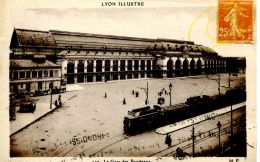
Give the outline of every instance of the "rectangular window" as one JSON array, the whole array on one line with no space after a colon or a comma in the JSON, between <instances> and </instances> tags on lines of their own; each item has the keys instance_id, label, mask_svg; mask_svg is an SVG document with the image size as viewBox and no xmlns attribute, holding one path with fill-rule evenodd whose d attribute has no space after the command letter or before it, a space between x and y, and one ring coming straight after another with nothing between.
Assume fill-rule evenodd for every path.
<instances>
[{"instance_id":1,"label":"rectangular window","mask_svg":"<svg viewBox=\"0 0 260 162\"><path fill-rule=\"evenodd\" d=\"M50 70L50 77L53 77L53 70Z\"/></svg>"},{"instance_id":2,"label":"rectangular window","mask_svg":"<svg viewBox=\"0 0 260 162\"><path fill-rule=\"evenodd\" d=\"M38 82L38 90L42 90L42 82Z\"/></svg>"},{"instance_id":3,"label":"rectangular window","mask_svg":"<svg viewBox=\"0 0 260 162\"><path fill-rule=\"evenodd\" d=\"M26 73L26 78L30 78L31 73L32 72L28 71Z\"/></svg>"},{"instance_id":4,"label":"rectangular window","mask_svg":"<svg viewBox=\"0 0 260 162\"><path fill-rule=\"evenodd\" d=\"M33 71L32 74L32 78L37 78L37 71Z\"/></svg>"},{"instance_id":5,"label":"rectangular window","mask_svg":"<svg viewBox=\"0 0 260 162\"><path fill-rule=\"evenodd\" d=\"M44 77L48 77L48 71L46 69L44 72Z\"/></svg>"},{"instance_id":6,"label":"rectangular window","mask_svg":"<svg viewBox=\"0 0 260 162\"><path fill-rule=\"evenodd\" d=\"M59 71L57 70L55 70L55 77L58 77L59 75Z\"/></svg>"},{"instance_id":7,"label":"rectangular window","mask_svg":"<svg viewBox=\"0 0 260 162\"><path fill-rule=\"evenodd\" d=\"M38 78L41 78L42 76L42 71L38 71Z\"/></svg>"},{"instance_id":8,"label":"rectangular window","mask_svg":"<svg viewBox=\"0 0 260 162\"><path fill-rule=\"evenodd\" d=\"M14 73L14 79L18 79L18 72L16 70Z\"/></svg>"},{"instance_id":9,"label":"rectangular window","mask_svg":"<svg viewBox=\"0 0 260 162\"><path fill-rule=\"evenodd\" d=\"M20 78L25 78L25 72L20 72Z\"/></svg>"},{"instance_id":10,"label":"rectangular window","mask_svg":"<svg viewBox=\"0 0 260 162\"><path fill-rule=\"evenodd\" d=\"M12 79L12 72L9 72L9 79Z\"/></svg>"}]
</instances>

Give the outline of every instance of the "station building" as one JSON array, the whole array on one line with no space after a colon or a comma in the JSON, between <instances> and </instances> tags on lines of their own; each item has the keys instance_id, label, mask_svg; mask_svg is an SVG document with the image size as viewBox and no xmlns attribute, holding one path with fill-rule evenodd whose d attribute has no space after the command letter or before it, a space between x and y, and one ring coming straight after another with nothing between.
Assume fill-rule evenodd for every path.
<instances>
[{"instance_id":1,"label":"station building","mask_svg":"<svg viewBox=\"0 0 260 162\"><path fill-rule=\"evenodd\" d=\"M48 70L48 82L59 81L55 86L65 83L69 84L74 83L99 82L106 81L145 78L159 78L166 77L170 78L174 77L218 73L225 72L226 68L226 59L220 56L213 50L205 46L196 44L192 41L188 41L169 39L155 39L141 38L106 35L83 33L51 30L49 31L41 31L22 29L14 29L10 46L10 80L12 85L22 83L17 81L23 78L16 77L16 73L21 74L22 67L14 67L12 62L21 62L21 60L29 60L27 64L33 64L36 71L45 71L36 68L43 68L39 62L37 62L37 57L46 60L44 64ZM54 77L50 77L50 69L59 70ZM36 82L40 85L39 80L31 80L31 82ZM43 87L42 86L35 86L35 89ZM45 87L50 88L50 85Z\"/></svg>"}]
</instances>

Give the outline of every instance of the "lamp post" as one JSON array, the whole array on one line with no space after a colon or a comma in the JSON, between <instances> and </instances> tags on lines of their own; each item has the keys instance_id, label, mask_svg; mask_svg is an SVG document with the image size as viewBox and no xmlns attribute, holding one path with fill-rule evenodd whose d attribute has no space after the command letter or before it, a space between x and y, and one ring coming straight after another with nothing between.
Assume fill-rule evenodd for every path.
<instances>
[{"instance_id":1,"label":"lamp post","mask_svg":"<svg viewBox=\"0 0 260 162\"><path fill-rule=\"evenodd\" d=\"M148 93L149 91L148 86L148 82L147 82L146 95L146 103L145 101L146 105L149 103L148 98Z\"/></svg>"},{"instance_id":2,"label":"lamp post","mask_svg":"<svg viewBox=\"0 0 260 162\"><path fill-rule=\"evenodd\" d=\"M221 146L220 137L221 123L218 121L217 125L218 129L219 143L219 155L221 151Z\"/></svg>"},{"instance_id":3,"label":"lamp post","mask_svg":"<svg viewBox=\"0 0 260 162\"><path fill-rule=\"evenodd\" d=\"M172 105L171 102L171 96L172 84L170 82L169 86L170 94L170 107Z\"/></svg>"},{"instance_id":4,"label":"lamp post","mask_svg":"<svg viewBox=\"0 0 260 162\"><path fill-rule=\"evenodd\" d=\"M218 84L218 90L220 96L220 75L218 75L218 82L217 80Z\"/></svg>"},{"instance_id":5,"label":"lamp post","mask_svg":"<svg viewBox=\"0 0 260 162\"><path fill-rule=\"evenodd\" d=\"M149 101L148 95L149 91L148 82L147 83L147 87L146 88L140 87L140 89L145 90L143 91L147 94L146 95L145 105L148 105ZM139 88L139 87L138 86L138 88Z\"/></svg>"}]
</instances>

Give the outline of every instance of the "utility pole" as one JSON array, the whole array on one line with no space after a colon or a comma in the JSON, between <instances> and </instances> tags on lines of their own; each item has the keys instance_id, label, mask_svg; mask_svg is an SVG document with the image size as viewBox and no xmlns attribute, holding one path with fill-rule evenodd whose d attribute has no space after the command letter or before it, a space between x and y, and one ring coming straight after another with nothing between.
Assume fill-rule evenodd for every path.
<instances>
[{"instance_id":1,"label":"utility pole","mask_svg":"<svg viewBox=\"0 0 260 162\"><path fill-rule=\"evenodd\" d=\"M220 137L221 123L219 121L217 124L218 130L219 144L219 156L221 152L221 144Z\"/></svg>"},{"instance_id":2,"label":"utility pole","mask_svg":"<svg viewBox=\"0 0 260 162\"><path fill-rule=\"evenodd\" d=\"M149 92L148 83L147 81L147 87L145 88L141 87L137 87L140 89L144 90L144 91L146 95L145 105L147 105L149 103L148 98L148 92L149 94L148 90Z\"/></svg>"},{"instance_id":3,"label":"utility pole","mask_svg":"<svg viewBox=\"0 0 260 162\"><path fill-rule=\"evenodd\" d=\"M149 103L148 98L148 94L149 90L148 85L148 81L147 83L146 96L147 97L146 100L146 105Z\"/></svg>"},{"instance_id":4,"label":"utility pole","mask_svg":"<svg viewBox=\"0 0 260 162\"><path fill-rule=\"evenodd\" d=\"M220 96L220 75L218 75L218 90Z\"/></svg>"},{"instance_id":5,"label":"utility pole","mask_svg":"<svg viewBox=\"0 0 260 162\"><path fill-rule=\"evenodd\" d=\"M170 107L172 105L171 100L171 94L172 88L172 84L170 82L169 86L170 94Z\"/></svg>"},{"instance_id":6,"label":"utility pole","mask_svg":"<svg viewBox=\"0 0 260 162\"><path fill-rule=\"evenodd\" d=\"M51 97L50 100L50 109L52 109L52 87L50 90L51 95L49 96Z\"/></svg>"},{"instance_id":7,"label":"utility pole","mask_svg":"<svg viewBox=\"0 0 260 162\"><path fill-rule=\"evenodd\" d=\"M233 118L232 107L232 103L231 105L231 113L230 111L231 115L230 114L231 118L230 120L231 124L231 140L230 138L231 142L230 140L231 145L231 149L233 145Z\"/></svg>"},{"instance_id":8,"label":"utility pole","mask_svg":"<svg viewBox=\"0 0 260 162\"><path fill-rule=\"evenodd\" d=\"M195 156L195 136L194 131L194 127L193 125L192 132L192 154L194 158Z\"/></svg>"}]
</instances>

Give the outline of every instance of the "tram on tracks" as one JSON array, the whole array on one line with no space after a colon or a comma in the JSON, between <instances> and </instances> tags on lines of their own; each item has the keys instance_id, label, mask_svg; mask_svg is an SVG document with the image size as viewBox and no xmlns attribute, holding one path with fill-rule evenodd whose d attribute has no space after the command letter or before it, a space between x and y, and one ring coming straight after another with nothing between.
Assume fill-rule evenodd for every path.
<instances>
[{"instance_id":1,"label":"tram on tracks","mask_svg":"<svg viewBox=\"0 0 260 162\"><path fill-rule=\"evenodd\" d=\"M225 94L210 96L205 95L201 96L196 96L188 98L185 103L181 103L170 106L166 106L162 107L157 105L138 108L128 111L128 115L124 117L123 123L124 127L124 132L127 134L134 134L142 132L147 130L156 128L182 120L215 110L234 104L246 101L246 92L244 87L238 87L233 89L227 90Z\"/></svg>"}]
</instances>

